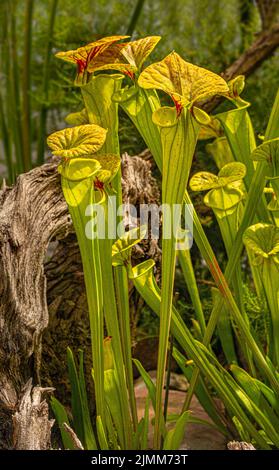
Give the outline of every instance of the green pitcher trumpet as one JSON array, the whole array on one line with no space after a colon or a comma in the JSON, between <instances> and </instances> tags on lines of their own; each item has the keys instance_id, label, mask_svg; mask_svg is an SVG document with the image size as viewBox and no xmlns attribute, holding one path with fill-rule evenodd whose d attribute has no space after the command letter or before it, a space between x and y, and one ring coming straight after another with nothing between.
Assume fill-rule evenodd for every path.
<instances>
[{"instance_id":1,"label":"green pitcher trumpet","mask_svg":"<svg viewBox=\"0 0 279 470\"><path fill-rule=\"evenodd\" d=\"M57 53L56 57L68 62L75 64L77 68L77 73L75 83L78 86L86 84L89 78L91 73L89 69L92 62L98 60L99 56L101 56L109 49L113 49L115 52L115 46L120 40L128 38L128 36L110 36L98 40L94 42L88 44L75 50L63 51ZM117 49L121 47L119 43Z\"/></svg>"},{"instance_id":2,"label":"green pitcher trumpet","mask_svg":"<svg viewBox=\"0 0 279 470\"><path fill-rule=\"evenodd\" d=\"M275 138L271 140L267 140L256 148L251 155L251 160L258 162L266 162L268 166L268 170L267 172L266 179L269 183L273 191L272 194L272 198L269 203L267 207L273 216L278 225L279 209L279 138Z\"/></svg>"},{"instance_id":3,"label":"green pitcher trumpet","mask_svg":"<svg viewBox=\"0 0 279 470\"><path fill-rule=\"evenodd\" d=\"M151 153L159 169L162 169L161 157L162 151L161 146L160 133L158 127L152 120L152 116L153 112L160 108L160 102L155 90L145 90L135 84L131 86L124 88L119 92L114 95L114 100L118 103L134 124L143 138Z\"/></svg>"},{"instance_id":4,"label":"green pitcher trumpet","mask_svg":"<svg viewBox=\"0 0 279 470\"><path fill-rule=\"evenodd\" d=\"M245 165L239 162L231 162L222 167L217 176L211 173L205 172L200 172L194 175L190 181L190 188L194 191L200 191L209 190L204 199L204 203L213 210L218 223L228 256L229 256L242 216L243 208L243 203L245 196L245 189L242 181L246 173L246 169ZM237 363L237 358L232 335L229 310L225 307L222 311L218 323L218 331L224 352L229 363ZM243 310L241 290L242 283L240 267L239 265L234 282L234 288L236 292L236 296L242 310ZM217 302L219 292L213 291L213 299Z\"/></svg>"},{"instance_id":5,"label":"green pitcher trumpet","mask_svg":"<svg viewBox=\"0 0 279 470\"><path fill-rule=\"evenodd\" d=\"M229 253L242 216L243 205L243 201L245 197L245 190L243 187L242 181L246 173L246 168L244 164L237 162L227 163L219 172L217 176L208 172L200 172L194 175L190 181L190 188L194 191L201 191L210 190L204 198L204 202L208 207L212 208L217 219L228 254Z\"/></svg>"},{"instance_id":6,"label":"green pitcher trumpet","mask_svg":"<svg viewBox=\"0 0 279 470\"><path fill-rule=\"evenodd\" d=\"M106 324L109 334L113 337L112 344L115 356L120 357L116 365L123 392L121 396L123 413L127 423L125 437L131 447L131 435L129 409L130 406L134 429L137 425L137 415L133 384L133 377L131 355L130 324L127 276L123 268L113 270L111 262L111 249L113 241L113 237L107 237L100 240L100 252L102 260L102 268L103 286L106 291L111 292L110 296L104 296L104 308ZM114 154L120 156L118 129L118 104L111 99L121 88L123 77L120 73L110 75L102 73L96 74L92 73L87 83L80 88L89 122L100 125L107 130L106 140L102 149L106 154ZM111 206L108 198L105 210L107 216L109 210L115 212L115 218L113 230L116 234L116 223L122 220L116 217L117 210L122 203L121 168L119 167L118 171L111 184L116 196L116 207ZM128 398L126 389L128 385L129 396ZM106 53L114 51L109 48ZM109 222L106 217L106 227ZM118 43L117 48L121 47ZM101 53L99 57L101 61Z\"/></svg>"},{"instance_id":7,"label":"green pitcher trumpet","mask_svg":"<svg viewBox=\"0 0 279 470\"><path fill-rule=\"evenodd\" d=\"M259 223L248 228L243 237L243 241L248 251L250 252L253 264L261 277L266 297L270 311L271 319L271 324L269 342L269 353L271 358L278 367L279 361L279 228L269 224Z\"/></svg>"},{"instance_id":8,"label":"green pitcher trumpet","mask_svg":"<svg viewBox=\"0 0 279 470\"><path fill-rule=\"evenodd\" d=\"M253 163L249 157L252 151L256 148L256 144L254 130L248 113L249 103L242 100L235 100L236 108L223 113L217 114L216 117L221 123L228 141L235 160L244 164L248 170L245 179L248 188L254 173Z\"/></svg>"},{"instance_id":9,"label":"green pitcher trumpet","mask_svg":"<svg viewBox=\"0 0 279 470\"><path fill-rule=\"evenodd\" d=\"M253 126L248 111L250 104L244 100L239 96L244 87L244 77L240 76L230 82L230 98L236 107L236 108L223 113L217 114L216 117L221 123L223 128L235 160L245 164L246 168L246 175L244 180L247 192L251 185L255 170L254 165L250 157L251 153L255 150L256 146L255 136ZM257 206L257 212L260 218L266 222L270 221L264 198L262 197Z\"/></svg>"},{"instance_id":10,"label":"green pitcher trumpet","mask_svg":"<svg viewBox=\"0 0 279 470\"><path fill-rule=\"evenodd\" d=\"M103 74L92 75L90 79L86 85L81 86L81 92L85 106L86 114L89 122L101 126L107 130L107 136L102 151L105 153L110 153L119 154L118 123L118 107L112 100L112 96L120 90L123 78L123 75L118 74L107 75ZM82 112L85 116L85 111Z\"/></svg>"},{"instance_id":11,"label":"green pitcher trumpet","mask_svg":"<svg viewBox=\"0 0 279 470\"><path fill-rule=\"evenodd\" d=\"M108 410L107 411L110 415L114 425L110 430L110 420L107 420L108 435L113 434L115 428L119 444L121 449L125 449L126 445L125 438L125 418L122 413L121 396L122 391L119 383L118 376L115 366L115 360L112 345L112 337L107 337L104 341L104 383L105 399Z\"/></svg>"},{"instance_id":12,"label":"green pitcher trumpet","mask_svg":"<svg viewBox=\"0 0 279 470\"><path fill-rule=\"evenodd\" d=\"M161 147L159 131L153 124L151 118L153 112L161 106L155 90L144 90L138 86L137 82L138 76L142 70L144 63L152 52L161 38L158 36L150 36L132 42L121 44L115 44L106 48L102 53L92 59L88 66L88 70L91 74L97 71L116 70L128 76L132 81L132 85L116 90L113 98L115 102L119 103L143 136L157 164L160 169Z\"/></svg>"},{"instance_id":13,"label":"green pitcher trumpet","mask_svg":"<svg viewBox=\"0 0 279 470\"><path fill-rule=\"evenodd\" d=\"M142 38L138 40L126 43L114 44L106 49L89 63L88 70L89 72L93 72L103 70L116 70L127 75L133 80L141 71L144 63L162 37L158 36L147 36L149 37Z\"/></svg>"},{"instance_id":14,"label":"green pitcher trumpet","mask_svg":"<svg viewBox=\"0 0 279 470\"><path fill-rule=\"evenodd\" d=\"M219 137L213 140L215 141L211 142L206 145L206 150L213 158L219 170L225 165L234 161L234 159L227 138L223 136L224 137Z\"/></svg>"},{"instance_id":15,"label":"green pitcher trumpet","mask_svg":"<svg viewBox=\"0 0 279 470\"><path fill-rule=\"evenodd\" d=\"M119 103L121 107L129 117L143 137L155 160L158 167L161 168L161 146L159 130L152 121L152 113L160 107L160 102L155 90L145 90L138 86L138 76L142 70L144 63L160 40L160 36L150 36L127 44L121 51L121 54L128 63L120 65L117 57L109 64L99 66L98 70L118 70L127 75L132 79L132 85L127 85L119 91L115 93L113 98L115 102Z\"/></svg>"},{"instance_id":16,"label":"green pitcher trumpet","mask_svg":"<svg viewBox=\"0 0 279 470\"><path fill-rule=\"evenodd\" d=\"M175 103L175 108L165 107L160 108L153 113L153 122L159 127L162 146L162 203L167 204L173 209L174 205L182 205L190 171L191 165L200 127L199 121L202 125L209 120L207 114L195 107L195 102L215 94L224 94L228 92L228 87L224 80L213 73L195 66L184 61L180 56L173 52L160 62L151 65L142 72L138 82L141 87L147 89L159 89L170 95ZM165 373L168 340L171 318L172 295L174 280L176 253L175 247L176 239L176 233L172 233L171 239L164 238L162 242L162 300L160 318L160 327L158 361L158 371L156 393L156 406L154 444L155 448L160 448L160 430L162 426L161 419L162 395Z\"/></svg>"},{"instance_id":17,"label":"green pitcher trumpet","mask_svg":"<svg viewBox=\"0 0 279 470\"><path fill-rule=\"evenodd\" d=\"M93 365L95 372L95 384L97 412L103 419L105 415L104 400L103 355L103 298L101 262L99 254L99 242L98 238L86 236L85 231L87 221L85 215L88 206L96 202L96 192L95 184L98 179L98 175L102 168L101 162L91 157L93 152L98 150L103 146L107 132L98 125L86 125L65 129L52 134L48 139L48 144L54 154L62 156L62 161L59 167L63 192L70 212L78 240L83 264L89 312Z\"/></svg>"}]
</instances>

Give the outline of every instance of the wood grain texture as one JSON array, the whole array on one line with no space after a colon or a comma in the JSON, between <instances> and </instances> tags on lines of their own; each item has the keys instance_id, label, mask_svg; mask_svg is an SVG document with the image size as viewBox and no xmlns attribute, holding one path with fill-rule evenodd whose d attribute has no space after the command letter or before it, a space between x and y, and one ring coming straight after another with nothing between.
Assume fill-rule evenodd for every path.
<instances>
[{"instance_id":1,"label":"wood grain texture","mask_svg":"<svg viewBox=\"0 0 279 470\"><path fill-rule=\"evenodd\" d=\"M0 428L0 446L10 448L13 444L12 431L9 425L7 417L13 415L20 405L20 400L24 397L26 384L31 377L36 383L40 382L39 374L41 347L41 336L48 323L48 314L46 294L46 280L43 267L46 250L50 240L54 237L65 233L70 225L70 220L65 202L62 197L59 180L55 164L47 164L26 174L19 176L14 187L2 189L0 193L0 344L0 419L2 424Z\"/></svg>"}]
</instances>

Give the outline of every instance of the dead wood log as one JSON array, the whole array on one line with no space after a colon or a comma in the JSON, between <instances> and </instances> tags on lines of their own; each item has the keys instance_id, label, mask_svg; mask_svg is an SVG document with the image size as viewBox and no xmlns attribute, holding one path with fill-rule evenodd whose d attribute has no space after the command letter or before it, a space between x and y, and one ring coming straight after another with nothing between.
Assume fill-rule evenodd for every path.
<instances>
[{"instance_id":1,"label":"dead wood log","mask_svg":"<svg viewBox=\"0 0 279 470\"><path fill-rule=\"evenodd\" d=\"M14 187L4 187L0 192L0 449L37 448L46 449L50 444L50 436L52 423L49 419L47 402L41 400L41 395L51 387L57 387L62 392L66 382L66 366L61 354L62 348L65 359L66 346L83 347L89 337L86 333L88 327L86 298L84 288L81 262L69 214L61 192L59 175L56 170L57 163L48 163L29 172L19 176ZM140 158L124 155L123 160L123 190L125 198L134 204L154 202L158 196L158 190L150 172L150 163ZM35 430L35 420L40 427L41 432L39 436L26 436ZM55 240L56 246L50 250L46 261L46 255L51 240ZM36 386L42 384L48 388L32 388L30 378ZM42 352L42 336L44 334ZM146 256L143 250L142 257Z\"/></svg>"},{"instance_id":2,"label":"dead wood log","mask_svg":"<svg viewBox=\"0 0 279 470\"><path fill-rule=\"evenodd\" d=\"M48 323L48 313L46 295L46 282L43 265L46 251L51 238L66 231L70 224L66 205L61 196L61 192L55 164L47 164L19 177L13 188L4 188L0 193L0 423L0 447L5 448L13 448L13 434L12 417L18 411L25 392L25 385L30 378L34 379L35 383L39 383L40 354L42 333ZM49 436L45 435L43 441L49 442ZM17 436L16 442L22 442L21 436Z\"/></svg>"},{"instance_id":3,"label":"dead wood log","mask_svg":"<svg viewBox=\"0 0 279 470\"><path fill-rule=\"evenodd\" d=\"M230 441L227 445L228 450L242 450L240 451L247 450L256 450L254 446L250 443L245 442L241 441Z\"/></svg>"},{"instance_id":4,"label":"dead wood log","mask_svg":"<svg viewBox=\"0 0 279 470\"><path fill-rule=\"evenodd\" d=\"M42 402L42 393L51 392L55 389L51 388L32 387L32 378L27 383L22 397L18 405L18 411L14 414L12 419L13 423L13 447L19 450L48 450L51 445L51 431L54 421L49 419L48 405L45 399Z\"/></svg>"}]
</instances>

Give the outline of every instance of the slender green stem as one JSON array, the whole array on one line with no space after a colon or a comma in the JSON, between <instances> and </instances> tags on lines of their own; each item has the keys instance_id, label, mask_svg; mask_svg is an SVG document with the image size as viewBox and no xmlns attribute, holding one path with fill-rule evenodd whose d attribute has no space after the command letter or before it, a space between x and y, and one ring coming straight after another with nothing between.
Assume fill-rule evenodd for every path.
<instances>
[{"instance_id":1,"label":"slender green stem","mask_svg":"<svg viewBox=\"0 0 279 470\"><path fill-rule=\"evenodd\" d=\"M223 223L223 228L221 228L222 223L219 223L220 228L222 233L222 237L226 245L226 249L228 256L230 255L235 238L235 234L237 233L239 223L238 220L240 216L238 209L231 214L228 214L222 219ZM232 282L234 294L240 311L242 314L250 330L249 319L244 305L243 288L243 283L241 274L241 270L240 261L239 261L234 274ZM251 352L247 346L246 342L241 342L241 332L239 333L235 327L234 330L241 346L247 361L250 372L253 375L255 375L255 368L253 362L253 358ZM242 205L238 208L242 209Z\"/></svg>"},{"instance_id":2,"label":"slender green stem","mask_svg":"<svg viewBox=\"0 0 279 470\"><path fill-rule=\"evenodd\" d=\"M262 448L270 448L265 440L255 428L241 407L236 396L227 385L222 374L219 373L218 368L208 360L207 356L199 343L195 341L179 314L173 307L171 323L172 332L176 339L187 354L194 362L197 367L193 374L194 376L200 370L210 381L223 401L231 415L237 417L248 431L255 439ZM157 285L151 270L144 271L133 278L134 283L137 290L147 303L157 315L160 315L161 292Z\"/></svg>"},{"instance_id":3,"label":"slender green stem","mask_svg":"<svg viewBox=\"0 0 279 470\"><path fill-rule=\"evenodd\" d=\"M128 27L126 33L126 35L131 36L133 34L137 24L143 8L145 1L146 0L138 0L134 10Z\"/></svg>"},{"instance_id":4,"label":"slender green stem","mask_svg":"<svg viewBox=\"0 0 279 470\"><path fill-rule=\"evenodd\" d=\"M115 295L116 294L118 314L120 329L123 357L126 373L130 407L134 431L136 431L138 424L137 408L135 394L133 375L132 358L131 326L130 321L129 291L127 274L124 266L119 266L114 269ZM116 193L116 202L118 208L122 205L122 190L121 171L119 171L114 181ZM117 217L117 223L121 222L121 217Z\"/></svg>"},{"instance_id":5,"label":"slender green stem","mask_svg":"<svg viewBox=\"0 0 279 470\"><path fill-rule=\"evenodd\" d=\"M9 15L10 30L8 35L9 45L9 54L12 59L9 64L9 71L7 91L9 98L10 117L13 137L13 141L16 159L16 173L19 174L23 171L22 146L21 111L20 90L18 76L19 78L19 73L17 49L18 48L17 29L16 16L17 18L17 1L12 3Z\"/></svg>"},{"instance_id":6,"label":"slender green stem","mask_svg":"<svg viewBox=\"0 0 279 470\"><path fill-rule=\"evenodd\" d=\"M103 272L103 282L105 285L110 278L110 283L109 287L110 295L117 299L117 303L118 319L117 320L115 309L115 302L113 305L113 310L111 310L112 305L105 302L105 312L106 322L110 329L113 340L112 344L115 357L119 357L116 362L119 382L122 390L121 399L122 408L126 423L125 434L129 449L131 446L132 435L130 426L129 403L130 405L134 428L136 431L137 423L137 414L133 383L133 374L131 352L130 321L128 291L126 270L122 268L112 271L111 258L111 244L112 240L110 240L103 255L109 260L110 266L107 266L107 270ZM123 76L119 74L109 75L100 74L99 76L93 77L89 83L81 88L84 101L88 114L90 122L99 125L108 130L105 143L101 150L102 153L113 154L119 155L118 120L118 104L112 101L113 94L120 90ZM122 203L121 169L120 169L112 182L116 197L116 210ZM120 335L114 331L120 327ZM125 369L121 366L124 362Z\"/></svg>"},{"instance_id":7,"label":"slender green stem","mask_svg":"<svg viewBox=\"0 0 279 470\"><path fill-rule=\"evenodd\" d=\"M0 116L1 130L1 134L3 141L4 150L5 158L6 163L8 172L8 183L13 183L14 171L11 152L10 140L4 111L3 106L3 102L1 93L1 89L0 92Z\"/></svg>"},{"instance_id":8,"label":"slender green stem","mask_svg":"<svg viewBox=\"0 0 279 470\"><path fill-rule=\"evenodd\" d=\"M204 233L198 217L195 211L193 211L194 217L194 227L196 228L195 237L196 242L206 261L210 269L212 275L222 295L213 310L209 320L203 342L205 346L208 346L214 333L221 309L225 300L230 309L234 319L241 330L243 336L254 355L255 360L261 370L268 379L279 395L279 385L277 380L268 366L262 353L252 336L246 323L236 305L228 285L232 280L237 263L242 250L242 237L245 230L252 220L256 210L257 202L262 193L263 177L265 173L265 165L259 164L255 173L250 190L243 218L232 249L232 254L229 259L225 273L226 278L222 273L211 247ZM199 372L197 371L193 375L192 381L196 383ZM185 203L190 204L190 198L187 192L185 195ZM192 390L193 386L188 393L189 397Z\"/></svg>"},{"instance_id":9,"label":"slender green stem","mask_svg":"<svg viewBox=\"0 0 279 470\"><path fill-rule=\"evenodd\" d=\"M167 420L168 407L169 395L170 384L171 374L172 359L173 349L173 345L174 339L172 335L170 337L170 342L168 358L167 369L166 383L165 390L164 410L164 418L166 422Z\"/></svg>"},{"instance_id":10,"label":"slender green stem","mask_svg":"<svg viewBox=\"0 0 279 470\"><path fill-rule=\"evenodd\" d=\"M126 449L131 449L131 432L132 430L130 421L129 408L127 405L127 398L125 374L126 366L124 358L126 359L125 352L122 352L120 330L119 325L119 321L117 313L117 308L114 291L114 282L111 261L109 254L111 251L111 240L107 239L99 240L100 248L100 254L102 261L102 273L104 297L104 308L106 325L108 333L112 338L112 343L115 359L116 357L115 365L117 372L117 377L119 382L120 396L120 403L123 420L125 424L124 437L124 441Z\"/></svg>"},{"instance_id":11,"label":"slender green stem","mask_svg":"<svg viewBox=\"0 0 279 470\"><path fill-rule=\"evenodd\" d=\"M206 324L203 311L198 289L195 277L195 275L191 259L190 250L179 250L178 255L179 262L183 273L190 297L194 307L197 320L199 324L202 334L204 334L206 328Z\"/></svg>"},{"instance_id":12,"label":"slender green stem","mask_svg":"<svg viewBox=\"0 0 279 470\"><path fill-rule=\"evenodd\" d=\"M278 125L279 119L279 89L278 89L274 103L269 120L265 135L265 141L273 139L278 137L279 135Z\"/></svg>"},{"instance_id":13,"label":"slender green stem","mask_svg":"<svg viewBox=\"0 0 279 470\"><path fill-rule=\"evenodd\" d=\"M157 372L156 391L155 427L154 432L154 448L159 450L161 442L161 436L160 431L163 427L162 400L162 391L164 386L167 357L167 351L169 331L170 330L171 316L169 313L170 305L172 305L173 289L176 256L174 246L175 241L173 237L169 240L163 240L162 246L163 250L162 265L162 273L166 273L162 277L162 292L163 292L160 315L159 349L158 354Z\"/></svg>"},{"instance_id":14,"label":"slender green stem","mask_svg":"<svg viewBox=\"0 0 279 470\"><path fill-rule=\"evenodd\" d=\"M46 133L46 127L48 108L48 96L50 73L50 69L51 51L53 42L53 38L55 22L58 4L58 0L53 0L50 8L49 23L48 27L46 48L44 62L42 81L42 89L43 101L40 112L39 124L38 139L37 160L37 164L42 164L44 161L45 139Z\"/></svg>"},{"instance_id":15,"label":"slender green stem","mask_svg":"<svg viewBox=\"0 0 279 470\"><path fill-rule=\"evenodd\" d=\"M92 184L91 187L84 196L81 202L73 206L69 204L69 209L75 229L81 254L83 266L88 305L91 336L91 341L94 377L97 413L105 423L104 375L104 365L103 342L104 337L103 306L102 269L102 262L100 257L99 242L97 237L88 238L85 234L84 214L89 204L94 204L95 200L95 192ZM67 201L67 193L64 191L70 191L73 199L75 196L75 184L62 177L62 187Z\"/></svg>"},{"instance_id":16,"label":"slender green stem","mask_svg":"<svg viewBox=\"0 0 279 470\"><path fill-rule=\"evenodd\" d=\"M23 149L22 147L23 155L23 163L24 171L28 171L31 167L31 117L30 94L31 87L30 78L31 51L32 45L32 23L34 0L25 0L25 12L24 35L24 49L23 60L22 83L22 129Z\"/></svg>"},{"instance_id":17,"label":"slender green stem","mask_svg":"<svg viewBox=\"0 0 279 470\"><path fill-rule=\"evenodd\" d=\"M136 430L138 422L134 385L132 369L130 365L132 362L131 339L130 328L130 316L128 294L128 284L126 272L120 267L115 267L114 273L115 285L118 309L121 314L119 314L120 329L121 333L123 353L125 368L127 376L127 383L128 387L131 411L133 422L134 430Z\"/></svg>"},{"instance_id":18,"label":"slender green stem","mask_svg":"<svg viewBox=\"0 0 279 470\"><path fill-rule=\"evenodd\" d=\"M176 111L172 108L162 108L157 111L156 119L161 130L161 139L163 152L162 191L162 201L170 210L171 218L167 217L167 213L163 214L162 264L162 299L160 317L159 346L158 353L156 396L155 425L154 428L154 448L159 450L161 437L160 431L163 427L162 398L162 394L164 385L167 356L167 349L170 327L176 255L176 239L178 235L178 228L175 220L178 215L181 216L181 206L183 202L184 190L187 184L192 160L196 144L199 126L188 109L184 108L181 114L177 119ZM171 235L164 231L171 228ZM179 207L179 214L175 211Z\"/></svg>"}]
</instances>

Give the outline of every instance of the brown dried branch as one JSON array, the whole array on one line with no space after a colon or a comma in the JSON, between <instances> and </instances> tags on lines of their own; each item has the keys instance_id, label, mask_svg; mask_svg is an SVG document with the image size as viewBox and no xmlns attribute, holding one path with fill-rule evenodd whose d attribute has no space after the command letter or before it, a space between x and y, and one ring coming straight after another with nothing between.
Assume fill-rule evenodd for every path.
<instances>
[{"instance_id":1,"label":"brown dried branch","mask_svg":"<svg viewBox=\"0 0 279 470\"><path fill-rule=\"evenodd\" d=\"M266 60L273 54L279 45L279 22L269 29L260 33L250 47L238 58L221 74L227 81L232 79L239 75L243 75L247 77L253 72ZM203 106L206 111L210 112L218 106L223 99L219 97L212 98Z\"/></svg>"}]
</instances>

